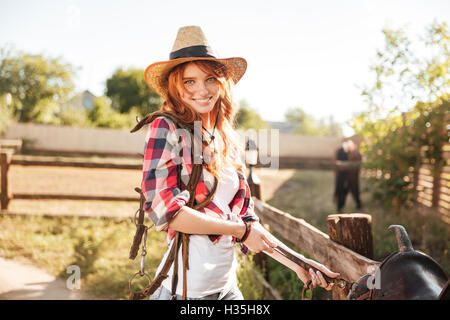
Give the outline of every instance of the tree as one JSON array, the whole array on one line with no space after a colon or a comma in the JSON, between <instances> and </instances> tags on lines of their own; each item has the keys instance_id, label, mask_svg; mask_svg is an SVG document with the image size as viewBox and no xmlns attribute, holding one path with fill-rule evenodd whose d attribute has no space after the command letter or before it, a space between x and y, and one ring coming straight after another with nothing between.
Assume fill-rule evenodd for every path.
<instances>
[{"instance_id":1,"label":"tree","mask_svg":"<svg viewBox=\"0 0 450 320\"><path fill-rule=\"evenodd\" d=\"M131 108L135 107L139 111L140 116L144 116L149 113L158 110L162 100L156 93L149 88L144 79L144 72L141 70L132 68L125 70L123 68L119 68L114 73L106 82L106 95L112 100L112 107L123 113L129 112Z\"/></svg>"},{"instance_id":2,"label":"tree","mask_svg":"<svg viewBox=\"0 0 450 320\"><path fill-rule=\"evenodd\" d=\"M267 128L269 126L265 122L255 110L249 106L245 100L241 100L239 103L239 109L236 115L236 120L235 120L237 128L245 130L250 129L255 129L255 130Z\"/></svg>"},{"instance_id":3,"label":"tree","mask_svg":"<svg viewBox=\"0 0 450 320\"><path fill-rule=\"evenodd\" d=\"M296 124L299 126L295 131L296 134L311 136L343 136L343 132L340 124L334 121L334 116L325 117L320 119L316 119L312 116L306 113L302 108L298 107L294 107L288 109L285 114L285 118L287 122L292 124Z\"/></svg>"},{"instance_id":4,"label":"tree","mask_svg":"<svg viewBox=\"0 0 450 320\"><path fill-rule=\"evenodd\" d=\"M52 58L46 57L41 54L35 55L27 54L3 48L0 52L0 95L9 93L12 95L13 107L13 116L20 122L28 122L37 119L48 119L53 113L56 104L59 105L67 99L68 95L72 92L74 87L72 79L74 72L72 65L65 63L59 58Z\"/></svg>"},{"instance_id":5,"label":"tree","mask_svg":"<svg viewBox=\"0 0 450 320\"><path fill-rule=\"evenodd\" d=\"M417 102L432 102L438 99L447 99L450 92L450 33L446 23L435 22L425 31L425 36L421 37L415 47L421 49L422 55L412 49L412 42L405 29L393 30L389 28L382 29L385 39L384 49L377 50L375 63L370 67L375 77L371 84L362 86L361 93L365 99L368 109L360 114L358 123L364 123L381 119L392 116L397 116L415 106ZM354 123L357 130L361 129Z\"/></svg>"},{"instance_id":6,"label":"tree","mask_svg":"<svg viewBox=\"0 0 450 320\"><path fill-rule=\"evenodd\" d=\"M422 43L422 50L413 50L413 43L405 29L392 30L387 28L382 31L385 37L385 47L377 51L375 64L371 68L374 74L374 80L370 85L362 87L361 93L365 98L367 109L354 117L351 123L356 133L364 139L360 149L366 156L365 168L377 173L377 177L371 179L373 199L382 201L387 205L393 205L398 209L413 202L416 193L414 180L418 178L418 170L422 161L429 161L438 169L442 162L441 149L448 137L443 131L449 118L450 70L450 33L446 24L434 22L426 31L424 36L420 38L416 48ZM421 155L421 146L428 146L426 155Z\"/></svg>"},{"instance_id":7,"label":"tree","mask_svg":"<svg viewBox=\"0 0 450 320\"><path fill-rule=\"evenodd\" d=\"M0 95L0 116L1 114L0 121L0 134L2 134L8 126L13 120L12 107L11 109L12 97L10 93L6 94Z\"/></svg>"},{"instance_id":8,"label":"tree","mask_svg":"<svg viewBox=\"0 0 450 320\"><path fill-rule=\"evenodd\" d=\"M94 101L94 106L92 110L88 112L88 117L92 125L96 127L115 128L127 128L131 129L136 123L135 118L137 114L137 110L134 108L130 109L128 113L123 114L115 110L111 107L111 103L109 98L103 96L101 97L97 97Z\"/></svg>"}]
</instances>

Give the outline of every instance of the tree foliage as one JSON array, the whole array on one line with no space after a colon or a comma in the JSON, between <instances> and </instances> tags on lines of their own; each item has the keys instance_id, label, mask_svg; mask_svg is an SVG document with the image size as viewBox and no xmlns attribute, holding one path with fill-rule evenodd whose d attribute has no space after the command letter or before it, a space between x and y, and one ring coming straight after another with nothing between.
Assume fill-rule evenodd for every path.
<instances>
[{"instance_id":1,"label":"tree foliage","mask_svg":"<svg viewBox=\"0 0 450 320\"><path fill-rule=\"evenodd\" d=\"M88 112L88 117L91 122L93 126L97 127L114 128L132 128L136 123L136 118L138 111L134 108L130 109L128 113L123 114L115 110L111 107L111 103L108 98L103 96L104 97L97 97L94 101L94 106L92 110Z\"/></svg>"},{"instance_id":2,"label":"tree foliage","mask_svg":"<svg viewBox=\"0 0 450 320\"><path fill-rule=\"evenodd\" d=\"M4 48L0 50L0 96L9 93L12 95L12 105L13 115L19 122L40 121L50 118L55 111L55 105L59 105L64 102L73 90L74 86L72 79L74 72L72 65L64 62L59 58L50 58L40 54L34 55L21 52L16 52L12 49Z\"/></svg>"},{"instance_id":3,"label":"tree foliage","mask_svg":"<svg viewBox=\"0 0 450 320\"><path fill-rule=\"evenodd\" d=\"M162 102L160 97L153 91L147 85L144 78L144 73L142 70L133 68L127 69L119 68L114 73L106 82L106 95L112 100L112 107L123 113L127 113L134 107L142 117L147 114L158 110Z\"/></svg>"},{"instance_id":4,"label":"tree foliage","mask_svg":"<svg viewBox=\"0 0 450 320\"><path fill-rule=\"evenodd\" d=\"M297 124L298 126L294 133L309 136L343 136L343 133L341 125L335 121L332 115L327 118L316 119L312 116L306 113L302 108L298 107L294 107L287 110L285 114L285 118L288 123Z\"/></svg>"},{"instance_id":5,"label":"tree foliage","mask_svg":"<svg viewBox=\"0 0 450 320\"><path fill-rule=\"evenodd\" d=\"M0 134L2 134L13 120L13 114L11 106L12 98L13 97L9 94L0 95Z\"/></svg>"},{"instance_id":6,"label":"tree foliage","mask_svg":"<svg viewBox=\"0 0 450 320\"><path fill-rule=\"evenodd\" d=\"M239 101L239 109L236 115L236 120L235 120L237 128L245 130L250 129L254 129L256 130L268 128L268 126L266 123L257 112L257 111L250 107L248 103L244 100Z\"/></svg>"},{"instance_id":7,"label":"tree foliage","mask_svg":"<svg viewBox=\"0 0 450 320\"><path fill-rule=\"evenodd\" d=\"M375 77L371 85L363 87L361 92L368 108L352 119L352 127L358 135L365 139L360 148L366 157L365 168L375 173L371 183L373 190L373 199L382 201L387 205L393 205L398 209L411 203L415 196L414 180L418 175L418 169L421 162L428 162L434 166L436 174L442 164L442 146L449 139L448 135L450 80L450 34L446 24L434 22L426 31L424 36L420 38L418 43L414 43L403 28L398 30L384 29L385 47L377 51L375 64L371 68ZM419 43L424 44L419 50ZM422 149L427 151L421 154Z\"/></svg>"}]
</instances>

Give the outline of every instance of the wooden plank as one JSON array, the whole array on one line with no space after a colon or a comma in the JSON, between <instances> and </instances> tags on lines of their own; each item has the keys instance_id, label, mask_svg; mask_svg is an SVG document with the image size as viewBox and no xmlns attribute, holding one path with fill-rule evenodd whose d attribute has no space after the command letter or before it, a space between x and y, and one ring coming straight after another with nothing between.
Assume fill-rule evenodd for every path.
<instances>
[{"instance_id":1,"label":"wooden plank","mask_svg":"<svg viewBox=\"0 0 450 320\"><path fill-rule=\"evenodd\" d=\"M429 201L432 201L433 197L432 193L431 195L423 192L419 192L418 195L418 197Z\"/></svg>"},{"instance_id":2,"label":"wooden plank","mask_svg":"<svg viewBox=\"0 0 450 320\"><path fill-rule=\"evenodd\" d=\"M423 205L428 207L432 207L432 202L425 199L419 197L418 200L419 203L423 204Z\"/></svg>"},{"instance_id":3,"label":"wooden plank","mask_svg":"<svg viewBox=\"0 0 450 320\"><path fill-rule=\"evenodd\" d=\"M65 194L29 194L15 193L12 195L12 199L16 199L39 200L89 200L112 201L135 201L139 202L139 197L131 196L127 197L121 196L115 196L93 195L87 195Z\"/></svg>"},{"instance_id":4,"label":"wooden plank","mask_svg":"<svg viewBox=\"0 0 450 320\"><path fill-rule=\"evenodd\" d=\"M450 180L441 180L443 179L439 180L439 184L442 186L450 187Z\"/></svg>"},{"instance_id":5,"label":"wooden plank","mask_svg":"<svg viewBox=\"0 0 450 320\"><path fill-rule=\"evenodd\" d=\"M438 210L442 215L446 215L446 216L450 217L450 210L443 207L439 207Z\"/></svg>"},{"instance_id":6,"label":"wooden plank","mask_svg":"<svg viewBox=\"0 0 450 320\"><path fill-rule=\"evenodd\" d=\"M450 225L450 217L445 216L441 216L442 221Z\"/></svg>"},{"instance_id":7,"label":"wooden plank","mask_svg":"<svg viewBox=\"0 0 450 320\"><path fill-rule=\"evenodd\" d=\"M431 189L433 188L433 184L432 183L421 180L420 179L418 183L421 187L422 186L426 188L431 188Z\"/></svg>"},{"instance_id":8,"label":"wooden plank","mask_svg":"<svg viewBox=\"0 0 450 320\"><path fill-rule=\"evenodd\" d=\"M419 171L419 174L427 175L431 175L431 169L427 168L426 168L422 166L421 168L420 166L418 173Z\"/></svg>"},{"instance_id":9,"label":"wooden plank","mask_svg":"<svg viewBox=\"0 0 450 320\"><path fill-rule=\"evenodd\" d=\"M419 174L419 181L423 181L432 182L434 181L434 178L432 176L428 175Z\"/></svg>"},{"instance_id":10,"label":"wooden plank","mask_svg":"<svg viewBox=\"0 0 450 320\"><path fill-rule=\"evenodd\" d=\"M442 200L450 203L450 195L447 195L443 193L440 193L440 199Z\"/></svg>"},{"instance_id":11,"label":"wooden plank","mask_svg":"<svg viewBox=\"0 0 450 320\"><path fill-rule=\"evenodd\" d=\"M9 178L9 169L13 152L14 151L8 150L2 150L0 153L0 162L1 178L0 185L1 189L0 200L0 206L2 210L7 210L8 206L11 196L11 191L10 184L11 182Z\"/></svg>"},{"instance_id":12,"label":"wooden plank","mask_svg":"<svg viewBox=\"0 0 450 320\"><path fill-rule=\"evenodd\" d=\"M36 157L13 157L11 164L15 165L30 166L47 166L70 167L93 168L120 169L142 170L142 163L115 163L107 162L109 163L101 162L87 162L84 160L74 160L58 158L49 159L49 158Z\"/></svg>"},{"instance_id":13,"label":"wooden plank","mask_svg":"<svg viewBox=\"0 0 450 320\"><path fill-rule=\"evenodd\" d=\"M442 186L441 186L439 190L441 194L443 194L450 195L450 188L449 188Z\"/></svg>"},{"instance_id":14,"label":"wooden plank","mask_svg":"<svg viewBox=\"0 0 450 320\"><path fill-rule=\"evenodd\" d=\"M446 209L450 209L450 205L449 203L442 200L439 200L438 202L438 206Z\"/></svg>"},{"instance_id":15,"label":"wooden plank","mask_svg":"<svg viewBox=\"0 0 450 320\"><path fill-rule=\"evenodd\" d=\"M332 270L340 273L342 277L350 281L357 281L362 275L375 271L374 267L379 265L379 262L367 258L331 240L329 236L308 223L303 219L296 218L291 215L273 207L255 198L255 212L265 223L270 225L271 229L277 232L290 241L298 248L305 252L314 259L328 267Z\"/></svg>"},{"instance_id":16,"label":"wooden plank","mask_svg":"<svg viewBox=\"0 0 450 320\"><path fill-rule=\"evenodd\" d=\"M11 149L17 152L21 150L22 146L23 143L21 139L0 139L0 149Z\"/></svg>"},{"instance_id":17,"label":"wooden plank","mask_svg":"<svg viewBox=\"0 0 450 320\"><path fill-rule=\"evenodd\" d=\"M419 171L421 170L425 170L429 173L431 173L431 172L433 168L433 166L429 164L422 164L419 169Z\"/></svg>"},{"instance_id":18,"label":"wooden plank","mask_svg":"<svg viewBox=\"0 0 450 320\"><path fill-rule=\"evenodd\" d=\"M310 158L290 156L280 156L278 159L278 167L282 169L307 169L326 170L345 169L360 168L362 163L357 161L335 161L331 158ZM260 168L269 167L273 164L271 163L269 164L258 164L256 167Z\"/></svg>"}]
</instances>

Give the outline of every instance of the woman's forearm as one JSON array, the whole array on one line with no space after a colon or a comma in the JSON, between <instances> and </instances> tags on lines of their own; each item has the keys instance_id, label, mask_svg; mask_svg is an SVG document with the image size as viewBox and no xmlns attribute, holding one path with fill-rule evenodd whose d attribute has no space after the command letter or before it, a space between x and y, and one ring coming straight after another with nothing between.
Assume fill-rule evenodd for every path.
<instances>
[{"instance_id":1,"label":"woman's forearm","mask_svg":"<svg viewBox=\"0 0 450 320\"><path fill-rule=\"evenodd\" d=\"M189 234L207 234L226 235L230 235L241 238L245 231L245 224L216 218L200 212L184 205L180 210L173 220L170 221L169 228L177 231Z\"/></svg>"}]
</instances>

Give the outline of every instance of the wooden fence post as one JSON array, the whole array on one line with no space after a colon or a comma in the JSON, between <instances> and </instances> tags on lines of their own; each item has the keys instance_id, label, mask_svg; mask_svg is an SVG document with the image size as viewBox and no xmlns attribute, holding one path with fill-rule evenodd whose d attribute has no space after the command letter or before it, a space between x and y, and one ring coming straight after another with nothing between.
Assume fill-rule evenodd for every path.
<instances>
[{"instance_id":1,"label":"wooden fence post","mask_svg":"<svg viewBox=\"0 0 450 320\"><path fill-rule=\"evenodd\" d=\"M250 171L247 181L249 185L250 191L252 196L255 196L257 199L262 200L261 183L261 182L258 176L254 173L253 168L255 166L251 165L250 166Z\"/></svg>"},{"instance_id":2,"label":"wooden fence post","mask_svg":"<svg viewBox=\"0 0 450 320\"><path fill-rule=\"evenodd\" d=\"M373 259L373 240L371 226L371 216L367 214L362 214L357 213L353 214L340 214L330 215L327 217L328 233L330 239L364 256L370 259ZM338 288L333 288L333 300L345 300L348 293L347 291Z\"/></svg>"},{"instance_id":3,"label":"wooden fence post","mask_svg":"<svg viewBox=\"0 0 450 320\"><path fill-rule=\"evenodd\" d=\"M8 150L1 150L0 153L1 180L1 200L0 198L1 205L1 209L3 210L7 210L8 205L10 198L10 192L8 174L11 161L12 151Z\"/></svg>"}]
</instances>

